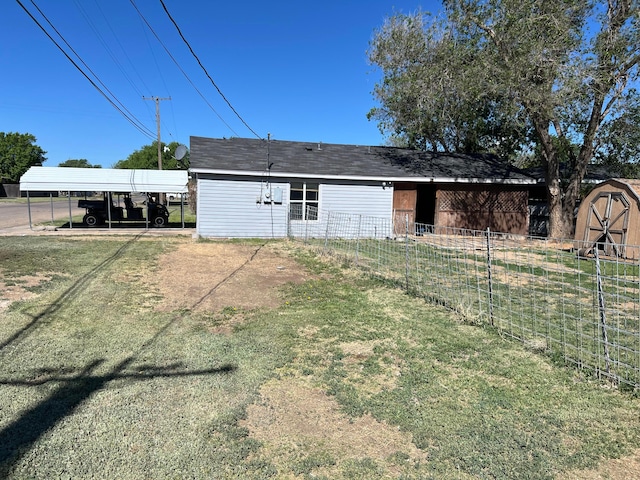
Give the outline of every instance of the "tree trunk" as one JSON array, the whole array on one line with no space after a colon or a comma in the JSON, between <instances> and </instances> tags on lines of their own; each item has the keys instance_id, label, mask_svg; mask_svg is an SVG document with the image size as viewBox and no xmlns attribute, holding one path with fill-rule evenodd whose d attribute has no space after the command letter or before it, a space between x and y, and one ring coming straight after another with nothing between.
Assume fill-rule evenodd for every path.
<instances>
[{"instance_id":1,"label":"tree trunk","mask_svg":"<svg viewBox=\"0 0 640 480\"><path fill-rule=\"evenodd\" d=\"M554 239L568 239L573 237L573 213L574 207L567 197L563 198L563 193L557 180L547 187L549 211L549 226L548 237Z\"/></svg>"},{"instance_id":2,"label":"tree trunk","mask_svg":"<svg viewBox=\"0 0 640 480\"><path fill-rule=\"evenodd\" d=\"M543 163L545 170L545 179L547 187L547 196L549 211L549 222L548 237L556 239L570 238L572 234L573 222L573 207L570 207L571 211L571 215L567 215L566 197L561 187L560 172L560 159L556 148L549 133L550 119L538 114L534 109L530 109L534 127L543 150Z\"/></svg>"}]
</instances>

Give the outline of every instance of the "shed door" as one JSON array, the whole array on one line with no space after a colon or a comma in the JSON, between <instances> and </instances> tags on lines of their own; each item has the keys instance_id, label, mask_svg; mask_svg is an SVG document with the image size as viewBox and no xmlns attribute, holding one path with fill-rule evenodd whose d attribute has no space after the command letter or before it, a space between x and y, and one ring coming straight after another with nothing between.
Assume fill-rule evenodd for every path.
<instances>
[{"instance_id":1,"label":"shed door","mask_svg":"<svg viewBox=\"0 0 640 480\"><path fill-rule=\"evenodd\" d=\"M595 247L597 243L601 245L606 255L625 257L624 247L626 244L630 210L630 203L623 192L602 192L593 199L589 207L588 216L584 234L584 239L589 250Z\"/></svg>"},{"instance_id":2,"label":"shed door","mask_svg":"<svg viewBox=\"0 0 640 480\"><path fill-rule=\"evenodd\" d=\"M404 234L408 227L409 231L413 235L415 228L415 217L417 197L417 188L415 183L394 183L393 199L394 229L395 234Z\"/></svg>"}]
</instances>

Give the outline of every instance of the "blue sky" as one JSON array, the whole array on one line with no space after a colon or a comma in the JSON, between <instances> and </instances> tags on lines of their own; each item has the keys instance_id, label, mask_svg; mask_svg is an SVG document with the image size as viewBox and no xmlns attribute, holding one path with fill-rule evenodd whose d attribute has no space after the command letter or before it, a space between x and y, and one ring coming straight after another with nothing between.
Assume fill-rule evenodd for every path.
<instances>
[{"instance_id":1,"label":"blue sky","mask_svg":"<svg viewBox=\"0 0 640 480\"><path fill-rule=\"evenodd\" d=\"M0 132L32 133L47 154L46 166L55 166L64 160L83 158L106 169L156 138L155 103L141 97L171 97L171 101L160 101L162 141L189 144L189 136L256 138L231 110L198 65L164 11L160 0L134 0L135 4L207 102L188 81L143 22L129 0L33 0L40 9L112 94L151 134L144 135L130 123L92 86L14 0L3 8L0 59L3 69L0 79ZM220 90L253 131L263 138L270 132L273 139L377 146L385 142L375 123L367 120L366 114L376 104L371 93L381 74L367 63L366 52L375 29L394 12L411 13L419 9L436 13L442 8L439 1L326 0L322 2L266 1L165 0L166 6ZM76 61L77 59L38 12L31 0L20 0Z\"/></svg>"}]
</instances>

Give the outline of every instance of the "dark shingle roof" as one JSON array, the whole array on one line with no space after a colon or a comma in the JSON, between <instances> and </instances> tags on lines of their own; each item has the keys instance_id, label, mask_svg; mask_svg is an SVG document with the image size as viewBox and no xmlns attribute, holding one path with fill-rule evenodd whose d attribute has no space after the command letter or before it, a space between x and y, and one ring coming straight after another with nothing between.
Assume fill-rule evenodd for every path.
<instances>
[{"instance_id":1,"label":"dark shingle roof","mask_svg":"<svg viewBox=\"0 0 640 480\"><path fill-rule=\"evenodd\" d=\"M190 137L190 168L197 172L210 171L265 172L268 163L272 163L271 174L298 175L305 177L335 177L349 179L365 178L425 181L468 180L522 183L533 183L531 179L516 168L508 165L491 155L472 155L426 152L390 147L380 147L271 140L268 145L266 140L237 138L222 139Z\"/></svg>"},{"instance_id":2,"label":"dark shingle roof","mask_svg":"<svg viewBox=\"0 0 640 480\"><path fill-rule=\"evenodd\" d=\"M606 180L618 177L625 177L624 173L620 167L595 164L589 164L587 167L583 182L590 183L599 183ZM545 177L545 171L543 167L539 166L535 167L531 167L521 170L526 174L536 179L539 184L546 184ZM567 163L560 163L560 177L563 179L569 179L573 171L573 167Z\"/></svg>"}]
</instances>

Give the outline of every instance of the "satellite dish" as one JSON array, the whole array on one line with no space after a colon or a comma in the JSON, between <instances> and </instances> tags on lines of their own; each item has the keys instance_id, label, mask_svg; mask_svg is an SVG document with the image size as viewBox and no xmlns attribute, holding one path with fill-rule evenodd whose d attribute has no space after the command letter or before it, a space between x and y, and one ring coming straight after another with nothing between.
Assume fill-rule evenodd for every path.
<instances>
[{"instance_id":1,"label":"satellite dish","mask_svg":"<svg viewBox=\"0 0 640 480\"><path fill-rule=\"evenodd\" d=\"M180 145L176 148L175 155L175 159L179 161L183 159L187 152L187 147L184 145Z\"/></svg>"}]
</instances>

